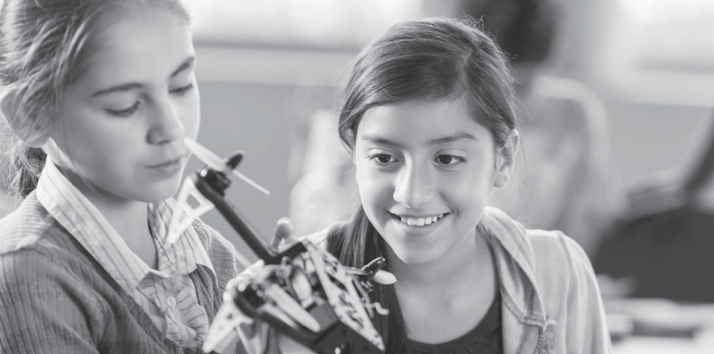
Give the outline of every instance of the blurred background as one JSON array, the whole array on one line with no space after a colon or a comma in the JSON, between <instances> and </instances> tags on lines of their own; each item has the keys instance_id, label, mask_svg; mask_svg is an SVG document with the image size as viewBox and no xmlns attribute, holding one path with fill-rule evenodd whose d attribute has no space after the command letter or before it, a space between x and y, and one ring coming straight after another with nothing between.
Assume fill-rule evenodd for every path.
<instances>
[{"instance_id":1,"label":"blurred background","mask_svg":"<svg viewBox=\"0 0 714 354\"><path fill-rule=\"evenodd\" d=\"M617 353L691 352L712 344L712 335L702 335L714 321L714 310L697 305L714 303L713 261L714 237L714 174L709 166L714 165L714 2L705 0L554 0L536 17L537 7L521 8L545 1L513 0L491 1L481 0L190 0L198 61L196 72L202 99L202 126L198 141L222 156L241 149L246 154L239 170L271 191L269 197L236 180L226 196L267 241L277 220L284 215L293 217L299 235L313 232L348 215L355 197L349 159L336 137L336 110L339 104L339 86L359 50L397 21L424 17L469 15L481 19L512 58L522 100L524 127L524 163L509 189L496 196L494 204L510 211L530 227L560 229L580 243L592 259L606 299L643 299L635 305L610 301L613 339L628 338L616 344ZM545 27L546 40L526 41L547 46L533 60L526 54L534 48L508 47L509 31L514 24L527 35ZM255 257L215 210L202 218L223 233L252 261ZM13 202L0 196L0 217L11 210ZM642 337L666 338L666 342L644 341ZM187 172L202 166L193 158ZM690 314L678 319L671 313ZM681 290L669 293L659 288Z\"/></svg>"},{"instance_id":2,"label":"blurred background","mask_svg":"<svg viewBox=\"0 0 714 354\"><path fill-rule=\"evenodd\" d=\"M197 54L199 59L197 74L202 96L202 127L199 140L219 154L227 154L239 148L247 154L241 167L245 173L272 191L269 198L237 182L229 197L267 239L277 218L288 214L289 192L305 173L312 128L321 133L314 122L321 113L333 111L339 103L338 88L353 58L361 48L396 21L430 16L462 14L471 1L447 0L319 0L291 1L204 0L191 2ZM590 90L602 103L604 121L597 122L607 130L599 148L608 150L618 179L611 182L628 186L656 175L674 175L686 172L694 162L708 137L714 91L714 3L704 0L570 0L557 2L558 27L544 71L552 77L572 79ZM328 129L325 134L336 135Z\"/></svg>"}]
</instances>

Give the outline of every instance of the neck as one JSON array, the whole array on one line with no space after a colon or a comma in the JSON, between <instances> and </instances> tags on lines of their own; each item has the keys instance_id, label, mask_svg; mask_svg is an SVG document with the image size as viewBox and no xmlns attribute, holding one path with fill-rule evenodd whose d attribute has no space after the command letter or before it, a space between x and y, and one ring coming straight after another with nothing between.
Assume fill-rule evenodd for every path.
<instances>
[{"instance_id":1,"label":"neck","mask_svg":"<svg viewBox=\"0 0 714 354\"><path fill-rule=\"evenodd\" d=\"M148 204L143 202L133 201L126 201L119 203L103 200L100 198L92 198L88 196L90 200L104 216L121 237L129 244L141 239L151 236L148 226Z\"/></svg>"},{"instance_id":2,"label":"neck","mask_svg":"<svg viewBox=\"0 0 714 354\"><path fill-rule=\"evenodd\" d=\"M151 237L147 223L148 217L148 205L146 202L124 199L102 190L95 187L90 186L75 174L65 169L61 169L63 173L76 188L99 210L109 223L128 244L134 243L147 237Z\"/></svg>"},{"instance_id":3,"label":"neck","mask_svg":"<svg viewBox=\"0 0 714 354\"><path fill-rule=\"evenodd\" d=\"M398 280L395 286L404 291L418 291L422 292L431 290L443 293L444 289L457 289L464 285L464 279L477 279L475 275L487 268L491 263L491 257L485 237L475 231L440 258L429 263L415 265L402 262L387 245L387 257L390 270Z\"/></svg>"}]
</instances>

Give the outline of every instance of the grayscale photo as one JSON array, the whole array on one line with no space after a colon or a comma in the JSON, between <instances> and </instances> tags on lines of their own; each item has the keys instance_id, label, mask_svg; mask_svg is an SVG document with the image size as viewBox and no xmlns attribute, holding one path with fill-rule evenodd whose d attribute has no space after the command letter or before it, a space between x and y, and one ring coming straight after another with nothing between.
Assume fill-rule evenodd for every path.
<instances>
[{"instance_id":1,"label":"grayscale photo","mask_svg":"<svg viewBox=\"0 0 714 354\"><path fill-rule=\"evenodd\" d=\"M0 0L0 354L710 354L714 347L714 94L714 1L697 0Z\"/></svg>"}]
</instances>

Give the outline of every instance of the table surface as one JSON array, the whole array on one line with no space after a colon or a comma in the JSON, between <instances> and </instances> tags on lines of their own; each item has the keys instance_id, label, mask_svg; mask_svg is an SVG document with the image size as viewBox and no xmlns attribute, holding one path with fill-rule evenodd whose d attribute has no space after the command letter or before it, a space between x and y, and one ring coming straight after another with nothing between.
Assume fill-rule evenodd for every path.
<instances>
[{"instance_id":1,"label":"table surface","mask_svg":"<svg viewBox=\"0 0 714 354\"><path fill-rule=\"evenodd\" d=\"M604 304L611 327L611 331L619 329L626 332L628 328L628 317L630 321L630 329L635 333L632 335L624 334L622 339L613 343L613 354L714 354L714 304L679 304L667 300L653 299L605 299ZM672 335L674 333L688 333L694 333L691 337Z\"/></svg>"},{"instance_id":2,"label":"table surface","mask_svg":"<svg viewBox=\"0 0 714 354\"><path fill-rule=\"evenodd\" d=\"M677 338L641 337L632 337L626 338L619 342L613 344L613 354L706 354L710 354L714 353L714 332L710 332L706 335L701 335L693 339Z\"/></svg>"}]
</instances>

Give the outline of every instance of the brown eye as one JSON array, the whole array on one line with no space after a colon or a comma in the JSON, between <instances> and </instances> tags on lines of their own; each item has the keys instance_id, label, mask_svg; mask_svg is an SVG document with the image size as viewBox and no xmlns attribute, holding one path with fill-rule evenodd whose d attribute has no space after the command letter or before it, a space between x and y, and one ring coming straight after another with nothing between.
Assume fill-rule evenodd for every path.
<instances>
[{"instance_id":1,"label":"brown eye","mask_svg":"<svg viewBox=\"0 0 714 354\"><path fill-rule=\"evenodd\" d=\"M440 164L445 165L454 165L459 164L465 162L465 159L461 157L452 155L440 155L436 157L436 161Z\"/></svg>"},{"instance_id":2,"label":"brown eye","mask_svg":"<svg viewBox=\"0 0 714 354\"><path fill-rule=\"evenodd\" d=\"M374 162L374 163L383 165L392 162L397 159L392 156L388 154L375 154L368 157L369 160Z\"/></svg>"}]
</instances>

